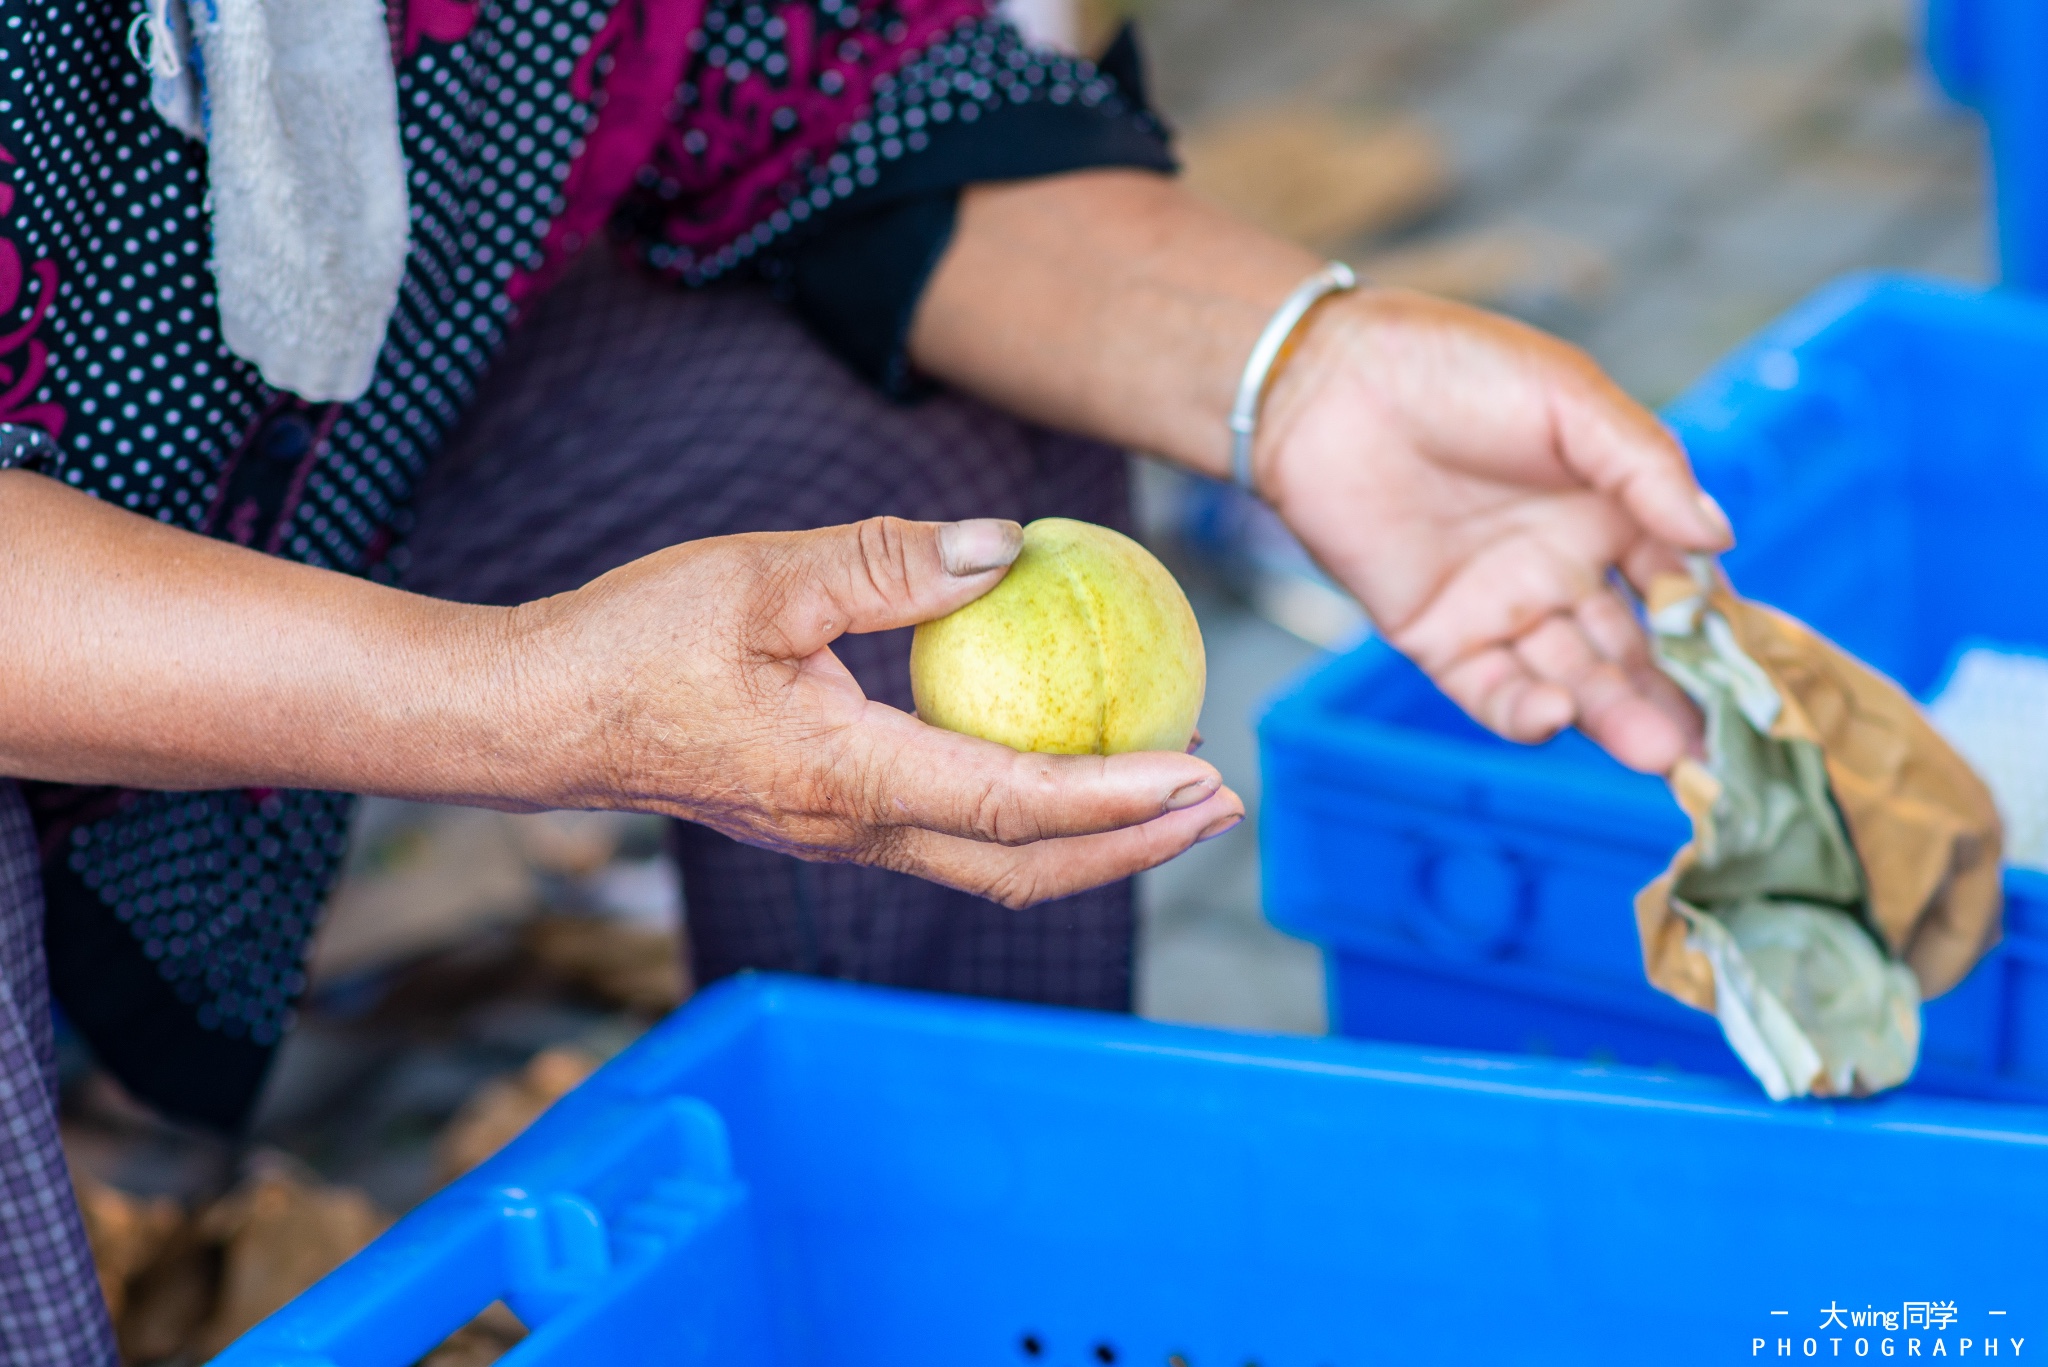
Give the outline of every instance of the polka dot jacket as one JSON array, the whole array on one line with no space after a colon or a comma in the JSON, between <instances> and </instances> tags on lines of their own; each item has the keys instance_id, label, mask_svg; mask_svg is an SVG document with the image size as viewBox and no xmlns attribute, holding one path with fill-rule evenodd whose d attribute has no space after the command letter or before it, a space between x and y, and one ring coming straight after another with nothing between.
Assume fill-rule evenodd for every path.
<instances>
[{"instance_id":1,"label":"polka dot jacket","mask_svg":"<svg viewBox=\"0 0 2048 1367\"><path fill-rule=\"evenodd\" d=\"M126 0L0 0L0 466L21 465L164 523L353 575L391 576L401 556L411 489L466 407L522 306L595 237L609 232L653 270L693 286L742 269L782 269L830 240L835 214L860 213L871 227L905 205L1016 169L1016 146L1041 145L1026 174L1113 161L1164 165L1159 129L1094 66L1029 49L978 0L389 0L414 246L369 394L352 404L313 404L271 389L221 342L211 282L204 150L154 117L125 34L139 6ZM345 848L349 796L282 789L167 794L27 784L42 842L51 982L69 1019L132 1090L173 1114L231 1128L243 1118L304 984L303 952ZM945 233L951 221L927 212L902 218L912 231ZM962 138L1017 115L1017 137ZM926 246L905 279L913 295L936 252Z\"/></svg>"}]
</instances>

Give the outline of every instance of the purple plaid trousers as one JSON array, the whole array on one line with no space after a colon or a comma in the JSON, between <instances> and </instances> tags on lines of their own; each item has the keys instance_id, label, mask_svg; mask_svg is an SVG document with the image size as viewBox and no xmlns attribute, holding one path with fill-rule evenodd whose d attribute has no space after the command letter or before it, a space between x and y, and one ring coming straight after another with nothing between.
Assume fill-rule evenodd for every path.
<instances>
[{"instance_id":1,"label":"purple plaid trousers","mask_svg":"<svg viewBox=\"0 0 2048 1367\"><path fill-rule=\"evenodd\" d=\"M0 1362L10 1367L105 1367L118 1359L71 1186L56 1123L57 1078L42 940L43 915L37 846L26 808L14 783L0 779Z\"/></svg>"}]
</instances>

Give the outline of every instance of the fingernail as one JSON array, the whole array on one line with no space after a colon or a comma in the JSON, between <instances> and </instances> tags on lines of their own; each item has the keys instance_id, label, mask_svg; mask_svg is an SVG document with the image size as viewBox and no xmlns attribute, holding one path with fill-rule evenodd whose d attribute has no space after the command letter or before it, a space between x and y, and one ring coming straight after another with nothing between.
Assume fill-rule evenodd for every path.
<instances>
[{"instance_id":1,"label":"fingernail","mask_svg":"<svg viewBox=\"0 0 2048 1367\"><path fill-rule=\"evenodd\" d=\"M1701 515L1722 540L1733 540L1732 524L1725 512L1714 498L1703 490L1696 495L1696 503Z\"/></svg>"},{"instance_id":2,"label":"fingernail","mask_svg":"<svg viewBox=\"0 0 2048 1367\"><path fill-rule=\"evenodd\" d=\"M1216 780L1204 779L1191 782L1175 790L1168 798L1165 805L1165 811L1175 811L1185 809L1205 800L1216 791Z\"/></svg>"},{"instance_id":3,"label":"fingernail","mask_svg":"<svg viewBox=\"0 0 2048 1367\"><path fill-rule=\"evenodd\" d=\"M1197 839L1196 844L1205 842L1221 836L1239 825L1243 819L1242 814L1235 814L1212 823Z\"/></svg>"},{"instance_id":4,"label":"fingernail","mask_svg":"<svg viewBox=\"0 0 2048 1367\"><path fill-rule=\"evenodd\" d=\"M944 524L939 533L939 544L943 566L949 574L961 577L978 574L1010 565L1016 558L1021 548L1021 527L1015 522L1003 519L981 518Z\"/></svg>"}]
</instances>

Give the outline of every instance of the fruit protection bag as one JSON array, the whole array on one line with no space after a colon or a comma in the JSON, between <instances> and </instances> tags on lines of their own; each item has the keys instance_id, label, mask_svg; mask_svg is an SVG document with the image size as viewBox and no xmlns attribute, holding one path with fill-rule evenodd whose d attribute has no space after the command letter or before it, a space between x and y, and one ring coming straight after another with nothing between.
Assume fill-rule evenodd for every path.
<instances>
[{"instance_id":1,"label":"fruit protection bag","mask_svg":"<svg viewBox=\"0 0 2048 1367\"><path fill-rule=\"evenodd\" d=\"M1647 976L1662 992L1716 1015L1732 1048L1773 1099L1870 1094L1906 1082L1918 1061L1921 1001L1949 990L1998 941L2001 905L2001 825L1988 790L1898 687L1796 621L1731 593L1710 561L1699 561L1692 576L1661 576L1646 602L1654 659L1705 713L1707 759L1682 759L1668 779L1695 832L1664 872L1637 895L1636 911Z\"/></svg>"}]
</instances>

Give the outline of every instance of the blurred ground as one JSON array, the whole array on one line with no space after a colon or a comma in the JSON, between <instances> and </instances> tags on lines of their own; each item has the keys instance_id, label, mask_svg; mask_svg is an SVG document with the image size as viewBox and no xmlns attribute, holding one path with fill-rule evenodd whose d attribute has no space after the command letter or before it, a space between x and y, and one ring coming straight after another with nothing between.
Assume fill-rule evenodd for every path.
<instances>
[{"instance_id":1,"label":"blurred ground","mask_svg":"<svg viewBox=\"0 0 2048 1367\"><path fill-rule=\"evenodd\" d=\"M1664 402L1731 344L1832 275L1872 267L1987 276L1978 127L1938 104L1916 65L1907 0L1150 0L1141 7L1158 104L1184 132L1191 182L1203 193L1372 273L1501 307L1582 343L1646 402ZM131 1361L194 1361L498 1143L688 992L677 955L683 910L653 822L560 814L521 819L387 802L365 804L348 876L320 937L305 1017L282 1053L252 1137L234 1145L161 1124L75 1055L67 1062L66 1129L111 1299L119 1301ZM1310 1034L1326 1027L1320 952L1271 930L1259 913L1255 711L1262 697L1360 622L1269 522L1153 464L1140 465L1141 523L1195 600L1211 657L1204 751L1248 800L1254 819L1142 880L1138 1007L1150 1016ZM443 1352L442 1365L489 1362L520 1330L500 1307Z\"/></svg>"},{"instance_id":2,"label":"blurred ground","mask_svg":"<svg viewBox=\"0 0 2048 1367\"><path fill-rule=\"evenodd\" d=\"M521 816L375 800L362 805L346 874L314 946L311 991L274 1065L249 1134L233 1141L166 1123L128 1098L71 1043L64 1050L64 1137L101 1274L129 1362L199 1362L348 1256L408 1208L501 1147L554 1100L688 996L678 886L660 846L662 822L642 817L568 813ZM433 1359L434 1367L489 1363L524 1332L499 1306Z\"/></svg>"},{"instance_id":3,"label":"blurred ground","mask_svg":"<svg viewBox=\"0 0 2048 1367\"><path fill-rule=\"evenodd\" d=\"M1412 220L1330 241L1330 247L1389 276L1422 275L1509 308L1586 345L1631 391L1654 404L1670 399L1718 354L1827 278L1852 270L1888 267L1983 279L1988 271L1979 124L1940 103L1918 63L1914 0L1295 0L1154 0L1140 8L1159 105L1194 139L1274 108L1345 117L1366 128L1408 123L1439 139L1448 168L1446 194Z\"/></svg>"}]
</instances>

